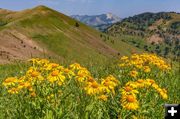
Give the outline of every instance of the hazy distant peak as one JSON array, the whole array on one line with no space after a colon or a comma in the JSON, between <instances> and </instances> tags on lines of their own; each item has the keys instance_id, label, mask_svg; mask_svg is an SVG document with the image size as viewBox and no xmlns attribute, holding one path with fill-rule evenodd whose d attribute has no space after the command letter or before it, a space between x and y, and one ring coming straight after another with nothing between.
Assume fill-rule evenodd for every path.
<instances>
[{"instance_id":1,"label":"hazy distant peak","mask_svg":"<svg viewBox=\"0 0 180 119\"><path fill-rule=\"evenodd\" d=\"M102 27L110 26L108 25L121 21L121 20L122 19L117 16L111 13L106 13L108 14L94 15L89 16L91 15L72 15L71 17L86 24L90 26L95 27L103 25L106 25Z\"/></svg>"},{"instance_id":2,"label":"hazy distant peak","mask_svg":"<svg viewBox=\"0 0 180 119\"><path fill-rule=\"evenodd\" d=\"M107 15L106 13L107 19L111 19L115 16L111 13L107 13Z\"/></svg>"}]
</instances>

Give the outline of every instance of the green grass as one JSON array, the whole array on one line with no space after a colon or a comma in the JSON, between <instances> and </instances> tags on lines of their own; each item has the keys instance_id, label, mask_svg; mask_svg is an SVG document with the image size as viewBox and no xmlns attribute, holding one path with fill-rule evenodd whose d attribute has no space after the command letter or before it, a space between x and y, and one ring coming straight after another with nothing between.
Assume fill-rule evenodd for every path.
<instances>
[{"instance_id":1,"label":"green grass","mask_svg":"<svg viewBox=\"0 0 180 119\"><path fill-rule=\"evenodd\" d=\"M116 59L112 57L119 57L118 54L112 51L113 50L118 52L122 55L130 55L132 50L135 50L139 52L139 49L129 45L128 44L115 39L114 44L109 41L105 42L100 36L101 32L94 30L94 29L83 24L67 16L44 6L40 6L35 8L18 12L14 12L9 14L13 19L6 19L6 17L0 18L8 22L4 27L3 29L10 33L13 29L21 33L35 41L41 46L45 49L50 50L50 56L55 59L58 57L61 57L58 59L64 60L68 59L75 62L86 63L88 59L93 59L93 61L99 63L103 63L110 59ZM78 22L79 27L74 26ZM105 47L110 47L112 50L109 50ZM46 54L48 58L49 54ZM110 38L113 39L115 38Z\"/></svg>"},{"instance_id":2,"label":"green grass","mask_svg":"<svg viewBox=\"0 0 180 119\"><path fill-rule=\"evenodd\" d=\"M30 103L30 99L24 100L20 93L18 96L14 95L8 95L5 90L4 87L0 86L1 90L0 91L0 118L43 118L47 119L56 118L82 119L88 119L88 118L92 119L97 118L97 119L122 118L130 118L134 115L138 118L152 119L157 118L164 118L164 108L163 104L168 103L180 103L180 97L179 92L180 90L179 85L180 83L177 70L173 69L173 71L169 74L163 73L158 76L151 77L156 81L159 86L168 90L168 96L169 96L168 100L164 101L152 90L151 92L144 90L140 91L141 93L138 98L141 108L137 111L128 111L122 108L119 102L121 95L117 95L113 98L111 98L106 102L99 101L89 97L82 92L79 88L75 82L71 82L69 85L65 85L64 89L62 89L64 93L65 98L57 99L61 102L61 106L57 108L53 108L49 107L49 103L45 102L41 102L43 107L40 108L45 112L40 112L38 105L41 103L35 102L34 107ZM114 75L121 83L116 92L118 93L122 86L126 83L132 79L125 75L120 74L120 70L117 65L117 61L110 61L106 64L96 65L91 64L91 60L89 58L89 64L83 65L91 72L93 77L95 77L99 79L107 76L110 74ZM22 76L29 65L27 64L20 64L19 63L12 65L0 65L0 79L1 83L6 78L12 76ZM68 61L62 65L66 66L68 65ZM23 103L21 105L20 99Z\"/></svg>"},{"instance_id":3,"label":"green grass","mask_svg":"<svg viewBox=\"0 0 180 119\"><path fill-rule=\"evenodd\" d=\"M152 77L160 86L160 87L167 88L169 97L167 101L164 101L152 91L147 93L146 90L142 90L139 96L141 109L137 111L128 111L123 109L119 101L121 96L118 92L128 81L133 80L127 76L129 75L122 75L121 70L118 66L118 57L124 55L130 56L132 52L142 53L143 51L124 42L131 42L136 40L141 49L145 44L139 37L126 36L122 36L119 38L110 37L104 34L101 39L101 33L83 24L79 23L80 25L77 29L75 26L76 21L66 16L43 6L28 11L23 11L16 14L12 14L12 18L3 29L10 30L14 29L31 38L54 54L56 55L50 59L66 67L70 64L76 62L87 68L96 79L98 81L111 74L115 76L121 83L116 90L117 93L114 97L112 94L107 102L103 102L88 96L79 88L79 84L73 80L62 88L63 92L64 92L61 98L57 99L59 104L61 103L59 107L54 107L44 98L37 98L37 100L31 100L20 94L16 95L9 95L1 84L0 87L0 119L8 118L12 119L17 118L33 118L54 119L58 118L71 119L102 119L130 118L134 115L138 118L163 118L164 114L164 110L163 103L179 103L180 99L179 90L180 92L179 83L180 85L178 74L179 73L175 67L171 74L164 74ZM30 64L16 63L12 64L0 65L0 84L4 81L5 78L12 76L23 76L29 65ZM92 44L94 39L94 43L101 42L101 44L109 46L121 54L118 56L111 53L113 52L105 52L99 51L104 46ZM43 88L39 88L41 92L46 92ZM49 58L49 56L44 56L45 58Z\"/></svg>"}]
</instances>

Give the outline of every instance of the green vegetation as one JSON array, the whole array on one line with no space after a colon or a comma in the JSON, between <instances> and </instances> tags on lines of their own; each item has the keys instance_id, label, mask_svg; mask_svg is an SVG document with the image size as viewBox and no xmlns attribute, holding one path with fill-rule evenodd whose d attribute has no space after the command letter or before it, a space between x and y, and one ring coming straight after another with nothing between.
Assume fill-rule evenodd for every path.
<instances>
[{"instance_id":1,"label":"green vegetation","mask_svg":"<svg viewBox=\"0 0 180 119\"><path fill-rule=\"evenodd\" d=\"M0 22L0 27L6 25L8 23L1 21Z\"/></svg>"},{"instance_id":2,"label":"green vegetation","mask_svg":"<svg viewBox=\"0 0 180 119\"><path fill-rule=\"evenodd\" d=\"M179 26L180 16L178 13L168 12L170 13L162 12L160 13L145 13L131 17L123 19L122 21L113 25L106 30L107 33L113 36L115 36L124 41L144 50L151 52L156 53L161 56L165 57L169 57L174 60L178 61L180 56L180 42L179 44L180 39L179 34L180 34L179 30ZM130 39L128 38L124 40L124 37L131 37Z\"/></svg>"},{"instance_id":3,"label":"green vegetation","mask_svg":"<svg viewBox=\"0 0 180 119\"><path fill-rule=\"evenodd\" d=\"M34 41L49 52L44 54L44 58L48 58L49 60L32 59L30 64L29 62L0 65L0 118L45 119L55 119L59 118L72 119L106 119L129 118L164 118L164 108L162 105L166 103L179 103L180 96L179 93L179 77L177 77L179 68L176 62L171 62L171 67L161 58L152 54L147 54L137 55L134 53L142 53L144 48L147 52L156 52L160 55L167 57L173 53L177 55L179 41L177 40L172 43L165 40L164 44L160 45L154 42L149 43L144 40L156 31L148 31L147 28L155 24L157 20L164 19L163 24L157 27L157 32L162 31L167 24L171 33L176 33L179 28L179 23L172 17L177 17L176 14L171 15L163 13L156 15L148 14L140 15L141 19L137 18L131 18L124 21L122 26L114 25L108 29L108 34L101 33L89 27L58 12L44 6L40 6L35 8L18 12L11 12L11 11L0 13L0 19L6 23L0 22L0 31L10 38L18 38L15 33L12 36L12 31L17 31L22 36L26 36L30 40ZM139 84L134 87L129 86L129 84ZM124 55L131 57L121 57ZM111 34L118 37L110 36ZM8 14L9 17L4 17ZM154 19L148 19L152 17ZM18 43L24 43L22 41ZM122 59L119 61L119 57ZM128 95L132 93L134 95Z\"/></svg>"},{"instance_id":4,"label":"green vegetation","mask_svg":"<svg viewBox=\"0 0 180 119\"><path fill-rule=\"evenodd\" d=\"M137 52L141 51L139 49L122 42L114 40L115 39L109 37L109 42L105 42L100 32L93 29L67 16L44 6L39 6L32 9L17 12L7 13L12 19L6 19L6 17L0 17L0 18L7 21L6 29L3 29L11 34L11 31L14 30L30 38L35 41L46 50L50 51L51 58L56 59L65 60L67 59L84 63L86 63L88 59L93 59L93 61L100 64L107 61L107 60L119 57L119 52L121 55L130 55L132 51L136 50ZM47 56L48 58L48 54L44 54ZM13 37L15 37L16 33Z\"/></svg>"},{"instance_id":5,"label":"green vegetation","mask_svg":"<svg viewBox=\"0 0 180 119\"><path fill-rule=\"evenodd\" d=\"M77 74L70 79L66 77L65 81L62 86L57 86L54 84L55 88L51 88L50 84L45 81L50 80L48 77L51 72L56 71L55 64L53 64L54 69L47 69L50 71L46 71L41 68L47 68L46 65L33 65L33 70L31 70L29 63L25 64L7 65L0 65L0 77L1 81L0 92L0 118L26 118L31 119L38 118L53 119L57 118L86 119L92 119L96 118L100 119L123 118L164 118L164 108L162 105L166 103L179 103L179 81L177 75L178 72L173 68L171 71L166 72L155 67L151 67L151 73L142 73L143 69L137 70L139 73L137 77L131 77L128 72L132 70L133 67L129 67L119 68L117 63L111 61L109 64L98 65L86 65L87 69L82 69L86 71L88 69L91 73L90 77L93 77L93 80L99 83L106 79L109 75L113 75L119 81L118 86L114 89L116 94L105 94L109 96L101 99L102 98L97 98L96 95L88 95L83 87L83 83L77 80L78 76ZM130 110L122 107L123 102L119 102L123 95L121 92L128 81L137 81L140 77L144 79L149 78L154 79L160 88L164 88L167 90L168 98L167 100L163 100L159 94L154 89L150 88L141 88L137 97L139 104L139 109L135 110ZM36 80L32 76L38 76L31 71L36 71L40 72L43 77L47 79L40 83L36 82L33 88L36 87L36 95L32 94L29 96L30 92L25 89L22 89L21 92L12 94L7 92L7 90L2 83L8 77L12 77L16 76L20 81L19 77L24 75L30 79ZM64 63L63 66L72 70L68 63ZM62 91L60 93L56 93L57 89ZM89 77L89 73L87 76L83 73L85 77ZM88 61L91 64L91 60ZM45 61L41 61L42 64ZM125 63L123 60L121 63ZM49 63L48 66L52 66ZM74 64L73 66L79 66ZM160 64L159 66L164 66ZM64 76L68 75L63 74ZM22 85L22 82L19 84ZM47 96L51 95L51 97Z\"/></svg>"},{"instance_id":6,"label":"green vegetation","mask_svg":"<svg viewBox=\"0 0 180 119\"><path fill-rule=\"evenodd\" d=\"M180 22L175 22L171 24L171 28L176 30L180 30Z\"/></svg>"}]
</instances>

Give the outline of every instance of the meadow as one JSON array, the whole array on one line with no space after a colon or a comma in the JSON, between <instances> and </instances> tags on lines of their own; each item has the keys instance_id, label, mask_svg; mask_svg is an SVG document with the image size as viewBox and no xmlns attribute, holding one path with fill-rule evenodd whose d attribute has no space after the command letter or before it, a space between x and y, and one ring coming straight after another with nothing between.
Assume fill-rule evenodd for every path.
<instances>
[{"instance_id":1,"label":"meadow","mask_svg":"<svg viewBox=\"0 0 180 119\"><path fill-rule=\"evenodd\" d=\"M45 59L41 59L35 58L31 59L26 63L21 63L1 65L0 68L0 118L15 119L150 119L159 119L164 118L164 112L165 114L164 105L166 103L179 103L180 99L179 90L180 92L179 70L177 64L171 64L164 59L154 54L142 53L144 54L133 54L129 57L125 56L121 57L118 61L109 61L109 63L97 65L91 65L94 63L80 64L76 62L72 63L61 63L55 62Z\"/></svg>"}]
</instances>

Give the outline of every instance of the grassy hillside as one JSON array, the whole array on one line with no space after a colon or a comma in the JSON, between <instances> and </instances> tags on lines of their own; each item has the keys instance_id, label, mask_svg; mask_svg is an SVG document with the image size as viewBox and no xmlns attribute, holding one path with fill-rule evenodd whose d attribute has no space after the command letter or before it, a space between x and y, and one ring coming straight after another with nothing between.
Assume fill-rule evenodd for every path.
<instances>
[{"instance_id":1,"label":"grassy hillside","mask_svg":"<svg viewBox=\"0 0 180 119\"><path fill-rule=\"evenodd\" d=\"M125 118L140 119L153 118L151 119L164 118L164 109L163 104L168 103L174 104L179 102L179 80L177 76L179 72L179 64L170 64L160 57L153 54L131 54L144 51L124 42L128 40L130 42L138 41L140 47L144 42L140 36L124 35L120 37L112 37L106 34L101 33L58 12L44 6L40 6L35 8L17 12L5 10L0 10L0 96L0 119L8 118L39 119L118 119ZM32 57L44 57L48 59L33 59L26 63L18 62L18 60L25 60ZM14 64L1 64L16 61ZM175 23L174 28L179 27ZM118 59L123 55L128 55ZM79 62L79 64L73 62Z\"/></svg>"},{"instance_id":2,"label":"grassy hillside","mask_svg":"<svg viewBox=\"0 0 180 119\"><path fill-rule=\"evenodd\" d=\"M129 43L139 48L141 48L147 51L156 53L159 55L166 57L170 57L176 60L177 60L180 55L180 34L179 30L180 26L180 15L179 13L169 12L163 12L159 13L145 13L133 16L133 17L126 18L120 22L113 25L106 30L110 35L116 36L120 38L120 39L124 39L121 37L130 37L124 40L124 41ZM139 40L133 40L135 39L141 39Z\"/></svg>"},{"instance_id":3,"label":"grassy hillside","mask_svg":"<svg viewBox=\"0 0 180 119\"><path fill-rule=\"evenodd\" d=\"M104 42L101 37L101 33L65 15L44 6L38 6L38 7L17 12L14 12L6 10L0 10L0 34L1 38L0 39L6 45L0 45L0 47L3 52L1 56L2 61L6 62L6 61L14 59L25 59L29 58L33 56L37 57L41 56L42 57L49 57L62 60L67 60L67 59L80 62L85 62L89 59L92 59L93 63L97 61L102 62L110 58L117 57L119 52L121 55L130 54L129 49L133 49L135 48L130 46L125 43L118 42L114 44L109 45L109 43ZM18 54L20 51L22 55ZM7 38L9 40L3 40Z\"/></svg>"}]
</instances>

